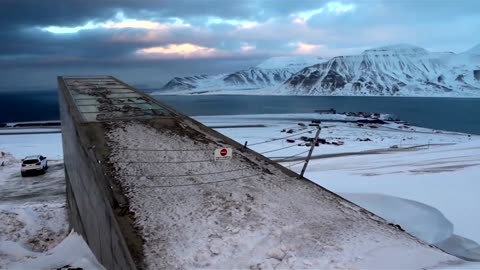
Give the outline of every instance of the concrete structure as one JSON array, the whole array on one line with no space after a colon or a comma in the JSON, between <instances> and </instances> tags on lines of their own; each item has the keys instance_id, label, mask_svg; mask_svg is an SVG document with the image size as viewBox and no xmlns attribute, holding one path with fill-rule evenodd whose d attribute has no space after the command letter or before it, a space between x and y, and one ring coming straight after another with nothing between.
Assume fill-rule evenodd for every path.
<instances>
[{"instance_id":1,"label":"concrete structure","mask_svg":"<svg viewBox=\"0 0 480 270\"><path fill-rule=\"evenodd\" d=\"M209 268L214 269L315 268L427 268L456 259L438 250L428 246L365 210L347 201L268 159L157 101L110 76L69 77L58 77L68 203L71 223L74 229L82 234L98 259L108 269L186 269ZM213 158L214 149L230 146L234 152L232 160L215 162ZM422 260L411 260L414 255L421 256Z\"/></svg>"},{"instance_id":2,"label":"concrete structure","mask_svg":"<svg viewBox=\"0 0 480 270\"><path fill-rule=\"evenodd\" d=\"M105 144L105 127L100 119L107 119L106 115L97 113L110 106L117 106L111 103L116 99L120 103L132 98L136 100L142 96L129 90L109 77L94 77L82 78L62 77L58 79L60 90L59 99L62 128L65 170L67 185L67 199L69 210L70 224L77 232L81 233L100 262L109 269L135 269L135 260L141 260L140 254L135 252L141 245L140 239L136 238L134 233L128 230L132 223L125 200L118 190L117 184L105 174L109 169L105 161L108 157L108 150ZM111 91L99 86L108 83L115 83L115 93L106 100L107 94Z\"/></svg>"}]
</instances>

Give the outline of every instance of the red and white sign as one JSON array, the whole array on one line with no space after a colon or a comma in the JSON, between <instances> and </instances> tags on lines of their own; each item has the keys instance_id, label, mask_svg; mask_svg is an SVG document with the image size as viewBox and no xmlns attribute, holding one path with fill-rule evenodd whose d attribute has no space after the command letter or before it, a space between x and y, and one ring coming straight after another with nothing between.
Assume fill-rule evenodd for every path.
<instances>
[{"instance_id":1,"label":"red and white sign","mask_svg":"<svg viewBox=\"0 0 480 270\"><path fill-rule=\"evenodd\" d=\"M215 161L222 160L231 159L232 157L232 152L233 154L232 148L217 148L214 153L214 157Z\"/></svg>"}]
</instances>

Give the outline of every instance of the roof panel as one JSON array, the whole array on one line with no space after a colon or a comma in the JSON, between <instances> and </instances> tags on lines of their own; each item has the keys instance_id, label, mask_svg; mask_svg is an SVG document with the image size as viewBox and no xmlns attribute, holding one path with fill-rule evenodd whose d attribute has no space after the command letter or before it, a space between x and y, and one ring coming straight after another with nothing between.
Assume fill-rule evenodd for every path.
<instances>
[{"instance_id":1,"label":"roof panel","mask_svg":"<svg viewBox=\"0 0 480 270\"><path fill-rule=\"evenodd\" d=\"M145 94L137 90L110 76L63 76L62 78L65 84L67 92L71 95L78 111L82 114L84 121L89 122L93 122L110 121L126 119L149 119L157 117L170 117L177 116L169 108L150 98Z\"/></svg>"}]
</instances>

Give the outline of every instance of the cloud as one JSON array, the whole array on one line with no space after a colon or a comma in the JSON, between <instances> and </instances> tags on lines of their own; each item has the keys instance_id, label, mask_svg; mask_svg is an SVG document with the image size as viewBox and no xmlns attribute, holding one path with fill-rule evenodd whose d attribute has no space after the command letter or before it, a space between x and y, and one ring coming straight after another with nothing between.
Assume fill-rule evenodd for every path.
<instances>
[{"instance_id":1,"label":"cloud","mask_svg":"<svg viewBox=\"0 0 480 270\"><path fill-rule=\"evenodd\" d=\"M241 46L241 50L244 52L248 52L253 51L256 49L256 46L246 43Z\"/></svg>"},{"instance_id":2,"label":"cloud","mask_svg":"<svg viewBox=\"0 0 480 270\"><path fill-rule=\"evenodd\" d=\"M295 52L296 54L311 55L320 55L321 53L322 48L326 47L323 45L310 44L302 42L299 42L292 45L296 46Z\"/></svg>"},{"instance_id":3,"label":"cloud","mask_svg":"<svg viewBox=\"0 0 480 270\"><path fill-rule=\"evenodd\" d=\"M109 20L104 22L96 22L88 21L86 24L77 26L58 26L38 27L40 30L49 32L55 34L68 34L77 33L84 30L101 29L103 28L108 29L120 29L129 28L136 29L159 30L166 30L170 28L186 28L191 27L191 25L183 22L183 20L176 18L169 18L171 22L162 22L164 23L148 20L142 20L127 18L122 12L118 12L113 20Z\"/></svg>"},{"instance_id":4,"label":"cloud","mask_svg":"<svg viewBox=\"0 0 480 270\"><path fill-rule=\"evenodd\" d=\"M336 15L340 15L344 13L350 12L354 10L356 6L352 3L346 4L336 1L331 1L333 2L328 2L323 6L321 8L304 11L296 13L290 16L293 16L292 22L301 24L304 23L314 16L319 15L325 16L329 16L332 14Z\"/></svg>"},{"instance_id":5,"label":"cloud","mask_svg":"<svg viewBox=\"0 0 480 270\"><path fill-rule=\"evenodd\" d=\"M175 58L173 57L194 58L201 58L205 57L214 56L217 52L217 50L213 48L209 48L189 43L185 43L181 44L171 44L164 46L159 46L147 48L140 49L136 52L139 54L146 55L153 55L158 57Z\"/></svg>"},{"instance_id":6,"label":"cloud","mask_svg":"<svg viewBox=\"0 0 480 270\"><path fill-rule=\"evenodd\" d=\"M329 12L337 14L340 14L352 11L355 9L355 5L351 3L347 4L343 4L342 2L333 1L335 2L330 2L326 4L326 10Z\"/></svg>"},{"instance_id":7,"label":"cloud","mask_svg":"<svg viewBox=\"0 0 480 270\"><path fill-rule=\"evenodd\" d=\"M101 27L100 25L92 23L93 22L88 22L87 24L79 26L68 27L56 26L50 26L41 28L39 27L41 30L56 34L67 34L76 33L82 30L94 29L97 28Z\"/></svg>"},{"instance_id":8,"label":"cloud","mask_svg":"<svg viewBox=\"0 0 480 270\"><path fill-rule=\"evenodd\" d=\"M479 42L475 34L480 28L480 1L467 0L461 2L425 0L412 1L368 0L334 0L302 1L280 0L251 0L247 1L203 0L182 1L172 0L119 0L111 1L71 0L67 2L58 0L24 0L20 1L6 0L0 3L0 60L42 61L51 63L58 61L86 62L99 60L112 61L146 60L150 58L209 58L264 57L278 55L305 54L321 54L326 55L359 53L365 48L401 42L442 50L448 46L457 51L468 48Z\"/></svg>"}]
</instances>

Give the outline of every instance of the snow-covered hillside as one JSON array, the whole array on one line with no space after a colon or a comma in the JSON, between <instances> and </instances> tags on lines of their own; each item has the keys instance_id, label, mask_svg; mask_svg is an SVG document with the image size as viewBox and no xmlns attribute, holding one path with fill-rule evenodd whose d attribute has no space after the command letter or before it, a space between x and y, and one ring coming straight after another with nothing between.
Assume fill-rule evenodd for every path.
<instances>
[{"instance_id":1,"label":"snow-covered hillside","mask_svg":"<svg viewBox=\"0 0 480 270\"><path fill-rule=\"evenodd\" d=\"M211 76L203 75L171 79L157 94L167 93L172 94L259 94L282 95L339 95L426 96L447 96L480 97L480 44L465 52L457 54L450 52L430 52L423 48L407 44L401 44L369 49L358 55L335 57L329 60L316 57L276 57L269 59L253 68L232 73Z\"/></svg>"},{"instance_id":2,"label":"snow-covered hillside","mask_svg":"<svg viewBox=\"0 0 480 270\"><path fill-rule=\"evenodd\" d=\"M163 87L161 92L166 92L189 91L192 93L200 93L205 91L228 90L241 90L256 89L268 87L277 86L283 83L295 73L304 68L311 65L316 64L324 60L318 57L274 57L268 59L257 66L248 69L235 72L217 75L203 75L184 77L176 77L171 80Z\"/></svg>"},{"instance_id":3,"label":"snow-covered hillside","mask_svg":"<svg viewBox=\"0 0 480 270\"><path fill-rule=\"evenodd\" d=\"M475 46L469 50L464 53L470 54L477 55L479 55L480 57L480 44L479 44Z\"/></svg>"},{"instance_id":4,"label":"snow-covered hillside","mask_svg":"<svg viewBox=\"0 0 480 270\"><path fill-rule=\"evenodd\" d=\"M362 95L415 96L480 96L480 62L475 54L479 49L473 49L461 54L447 53L432 53L422 48L405 44L369 49L359 55L335 57L326 62L305 68L295 74L282 85L283 92L294 94L317 95Z\"/></svg>"}]
</instances>

